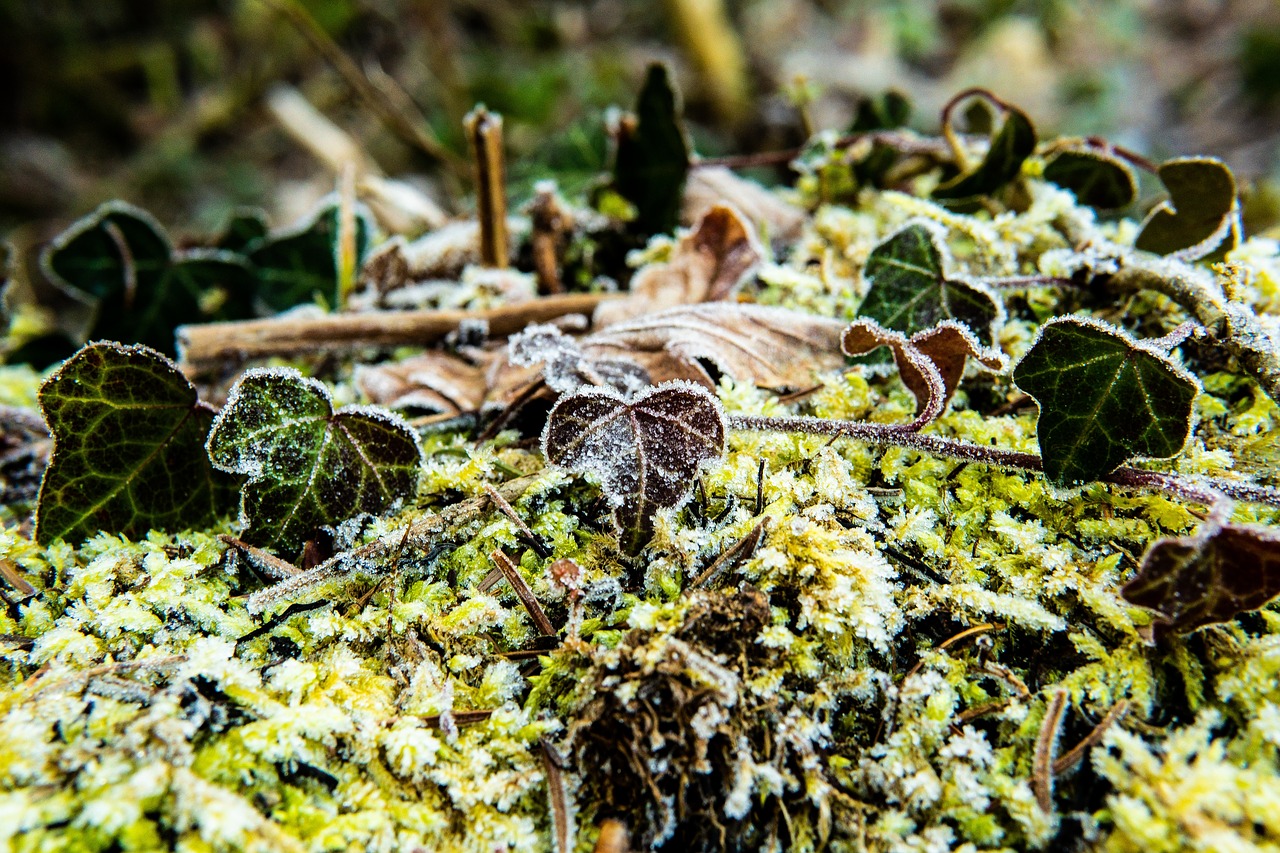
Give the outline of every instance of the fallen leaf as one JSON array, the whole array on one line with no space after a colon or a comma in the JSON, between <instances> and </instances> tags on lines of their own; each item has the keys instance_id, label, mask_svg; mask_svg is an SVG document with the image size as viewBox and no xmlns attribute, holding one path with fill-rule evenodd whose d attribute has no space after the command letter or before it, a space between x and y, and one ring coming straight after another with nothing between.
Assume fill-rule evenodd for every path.
<instances>
[{"instance_id":1,"label":"fallen leaf","mask_svg":"<svg viewBox=\"0 0 1280 853\"><path fill-rule=\"evenodd\" d=\"M643 234L670 233L678 222L682 193L689 166L689 150L678 114L675 95L665 66L656 62L649 66L644 83L638 97L634 117L625 117L619 129L614 175L614 189L636 208L635 227Z\"/></svg>"},{"instance_id":2,"label":"fallen leaf","mask_svg":"<svg viewBox=\"0 0 1280 853\"><path fill-rule=\"evenodd\" d=\"M1007 366L1007 359L998 351L981 347L966 327L953 321L944 321L937 326L917 333L909 338L899 332L884 329L868 318L852 322L842 335L841 347L850 357L865 354L885 345L892 351L902 381L916 398L916 418L912 425L918 428L938 417L945 409L963 376L966 359L972 358L985 368L999 372Z\"/></svg>"},{"instance_id":3,"label":"fallen leaf","mask_svg":"<svg viewBox=\"0 0 1280 853\"><path fill-rule=\"evenodd\" d=\"M790 242L799 237L808 215L805 210L782 199L775 193L756 182L740 176L728 168L719 166L694 168L689 174L684 190L681 209L681 223L692 227L717 205L726 205L736 210L749 224L751 233L769 242Z\"/></svg>"},{"instance_id":4,"label":"fallen leaf","mask_svg":"<svg viewBox=\"0 0 1280 853\"><path fill-rule=\"evenodd\" d=\"M104 204L56 238L42 253L41 264L48 278L68 294L95 308L89 337L146 345L171 355L175 352L174 330L178 325L252 317L256 275L242 257L230 252L203 249L175 252L161 226L146 211L118 201Z\"/></svg>"},{"instance_id":5,"label":"fallen leaf","mask_svg":"<svg viewBox=\"0 0 1280 853\"><path fill-rule=\"evenodd\" d=\"M676 381L645 390L629 398L610 388L587 388L561 398L551 410L541 440L546 459L561 468L597 477L611 506L623 552L634 554L642 547L652 529L652 516L661 508L679 507L689 496L699 470L708 461L721 458L725 447L726 425L720 402L706 389L688 382Z\"/></svg>"},{"instance_id":6,"label":"fallen leaf","mask_svg":"<svg viewBox=\"0 0 1280 853\"><path fill-rule=\"evenodd\" d=\"M1161 353L1136 342L1123 331L1092 319L1067 316L1046 322L1033 346L1014 369L1014 383L1038 402L1037 435L1047 477L1056 486L1071 486L1098 480L1133 458L1169 458L1180 453L1189 435L1192 403L1199 387L1192 376Z\"/></svg>"},{"instance_id":7,"label":"fallen leaf","mask_svg":"<svg viewBox=\"0 0 1280 853\"><path fill-rule=\"evenodd\" d=\"M353 379L358 391L373 404L397 410L412 409L441 414L457 414L476 411L484 400L486 391L486 364L476 364L452 353L432 350L400 361L374 365L359 364L355 367Z\"/></svg>"},{"instance_id":8,"label":"fallen leaf","mask_svg":"<svg viewBox=\"0 0 1280 853\"><path fill-rule=\"evenodd\" d=\"M1152 544L1144 556L1136 576L1122 587L1121 594L1131 603L1157 611L1156 634L1186 632L1207 624L1229 621L1245 611L1258 609L1280 593L1280 534L1275 529L1252 525L1218 524L1209 522L1194 536L1161 539Z\"/></svg>"},{"instance_id":9,"label":"fallen leaf","mask_svg":"<svg viewBox=\"0 0 1280 853\"><path fill-rule=\"evenodd\" d=\"M324 525L334 526L361 513L380 513L413 494L420 465L420 452L415 433L394 414L369 406L348 406L335 411L327 387L289 367L248 370L230 393L226 405L213 424L207 443L208 456L218 469L249 477L241 492L241 519L246 528L242 537L248 543L294 553Z\"/></svg>"},{"instance_id":10,"label":"fallen leaf","mask_svg":"<svg viewBox=\"0 0 1280 853\"><path fill-rule=\"evenodd\" d=\"M954 320L966 325L982 345L990 346L994 339L994 327L1002 319L1003 311L1001 304L987 289L978 284L948 278L945 268L944 244L937 227L930 222L918 221L907 225L872 250L864 266L863 276L870 284L866 297L859 309L859 314L873 319L883 327L910 335L936 326L944 320Z\"/></svg>"},{"instance_id":11,"label":"fallen leaf","mask_svg":"<svg viewBox=\"0 0 1280 853\"><path fill-rule=\"evenodd\" d=\"M706 212L691 231L679 240L668 262L648 264L634 276L628 297L604 302L595 310L593 322L599 328L679 305L725 300L732 295L739 283L764 257L763 251L747 225L735 210L718 203Z\"/></svg>"},{"instance_id":12,"label":"fallen leaf","mask_svg":"<svg viewBox=\"0 0 1280 853\"><path fill-rule=\"evenodd\" d=\"M702 361L738 381L776 390L794 390L811 386L817 374L844 365L838 342L846 324L840 321L775 307L730 303L708 303L672 309L611 326L582 339L580 343L584 353L593 360L628 359L643 367L654 385L674 378L687 379L712 389L715 384Z\"/></svg>"},{"instance_id":13,"label":"fallen leaf","mask_svg":"<svg viewBox=\"0 0 1280 853\"><path fill-rule=\"evenodd\" d=\"M196 390L172 362L159 353L143 346L97 343L80 350L41 385L39 403L55 442L38 498L35 537L43 545L61 538L77 541L103 531L135 538L152 529L178 530L206 526L230 506L230 481L212 468L202 448L214 417L213 409L199 401Z\"/></svg>"},{"instance_id":14,"label":"fallen leaf","mask_svg":"<svg viewBox=\"0 0 1280 853\"><path fill-rule=\"evenodd\" d=\"M1158 173L1170 196L1169 200L1161 202L1149 213L1135 242L1135 248L1164 255L1174 255L1186 260L1195 260L1209 254L1230 237L1231 241L1227 248L1234 246L1233 225L1237 217L1236 182L1230 169L1219 159L1206 157L1172 159L1160 165Z\"/></svg>"}]
</instances>

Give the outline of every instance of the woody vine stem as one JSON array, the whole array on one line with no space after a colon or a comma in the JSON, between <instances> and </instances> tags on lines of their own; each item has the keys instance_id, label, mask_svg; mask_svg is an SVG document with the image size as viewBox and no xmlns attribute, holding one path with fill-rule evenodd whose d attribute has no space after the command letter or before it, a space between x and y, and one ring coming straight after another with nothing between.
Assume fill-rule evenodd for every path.
<instances>
[{"instance_id":1,"label":"woody vine stem","mask_svg":"<svg viewBox=\"0 0 1280 853\"><path fill-rule=\"evenodd\" d=\"M796 432L850 439L878 445L893 445L968 462L1040 473L1043 469L1043 459L1038 455L986 446L971 442L904 430L900 425L838 420L804 416L770 417L732 414L726 419L730 429L744 431L773 431ZM1162 491L1183 500L1213 505L1226 498L1280 507L1280 489L1212 477L1190 478L1124 466L1103 477L1103 482L1134 489Z\"/></svg>"}]
</instances>

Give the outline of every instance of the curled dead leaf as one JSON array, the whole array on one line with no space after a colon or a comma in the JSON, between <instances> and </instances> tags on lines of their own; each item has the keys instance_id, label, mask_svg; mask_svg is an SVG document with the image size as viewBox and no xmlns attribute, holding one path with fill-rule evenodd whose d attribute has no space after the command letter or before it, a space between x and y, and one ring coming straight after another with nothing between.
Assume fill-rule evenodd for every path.
<instances>
[{"instance_id":1,"label":"curled dead leaf","mask_svg":"<svg viewBox=\"0 0 1280 853\"><path fill-rule=\"evenodd\" d=\"M763 250L748 224L735 209L718 203L706 211L691 231L680 238L669 262L647 265L633 277L630 294L623 299L603 303L595 310L594 323L600 328L679 305L725 300L731 296L741 281L764 257Z\"/></svg>"},{"instance_id":2,"label":"curled dead leaf","mask_svg":"<svg viewBox=\"0 0 1280 853\"><path fill-rule=\"evenodd\" d=\"M727 204L737 210L755 233L770 241L790 242L799 236L807 217L803 209L787 202L760 184L742 177L723 166L706 166L692 169L686 182L681 211L681 223L689 227L697 222L714 207Z\"/></svg>"},{"instance_id":3,"label":"curled dead leaf","mask_svg":"<svg viewBox=\"0 0 1280 853\"><path fill-rule=\"evenodd\" d=\"M939 416L945 409L959 384L967 359L972 359L986 369L998 372L1007 368L1007 359L999 351L981 346L966 326L954 321L943 321L931 328L920 331L908 338L900 332L883 328L873 320L862 318L852 322L842 335L841 346L846 355L855 356L868 353L881 346L890 347L901 378L916 399L916 417L910 426L916 430Z\"/></svg>"},{"instance_id":4,"label":"curled dead leaf","mask_svg":"<svg viewBox=\"0 0 1280 853\"><path fill-rule=\"evenodd\" d=\"M358 391L374 404L397 410L418 409L441 414L458 414L477 410L484 401L487 388L485 363L476 364L451 353L440 351L429 351L397 362L372 365L356 365L354 379Z\"/></svg>"}]
</instances>

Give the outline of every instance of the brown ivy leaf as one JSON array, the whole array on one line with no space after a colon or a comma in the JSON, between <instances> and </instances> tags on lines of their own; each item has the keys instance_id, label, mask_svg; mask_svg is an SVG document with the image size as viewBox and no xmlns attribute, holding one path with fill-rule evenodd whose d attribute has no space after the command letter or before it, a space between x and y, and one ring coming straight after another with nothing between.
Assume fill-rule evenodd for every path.
<instances>
[{"instance_id":1,"label":"brown ivy leaf","mask_svg":"<svg viewBox=\"0 0 1280 853\"><path fill-rule=\"evenodd\" d=\"M374 404L397 410L416 409L443 414L458 414L477 410L484 400L486 391L486 365L473 363L453 354L440 351L429 351L397 362L374 365L356 365L353 379L361 394Z\"/></svg>"},{"instance_id":2,"label":"brown ivy leaf","mask_svg":"<svg viewBox=\"0 0 1280 853\"><path fill-rule=\"evenodd\" d=\"M542 446L548 461L564 469L597 477L613 511L622 551L635 555L651 534L654 514L661 508L678 507L687 499L700 468L708 461L721 458L725 447L726 423L719 401L705 389L690 382L676 381L645 390L629 398L608 387L590 387L562 397L551 410L542 435Z\"/></svg>"},{"instance_id":3,"label":"brown ivy leaf","mask_svg":"<svg viewBox=\"0 0 1280 853\"><path fill-rule=\"evenodd\" d=\"M1152 545L1144 556L1137 575L1122 588L1121 595L1131 603L1158 611L1154 634L1185 633L1203 625L1230 620L1243 612L1260 608L1280 592L1280 531L1254 525L1216 524L1209 522L1194 536L1160 539Z\"/></svg>"},{"instance_id":4,"label":"brown ivy leaf","mask_svg":"<svg viewBox=\"0 0 1280 853\"><path fill-rule=\"evenodd\" d=\"M920 331L909 338L899 332L882 328L872 320L863 318L852 322L842 335L841 346L846 355L855 356L870 352L881 346L888 346L893 353L902 381L917 399L916 418L911 425L916 430L940 415L945 409L959 384L967 359L972 358L986 369L998 372L1008 366L1005 356L997 350L982 347L965 326L955 321L943 321L932 328Z\"/></svg>"},{"instance_id":5,"label":"brown ivy leaf","mask_svg":"<svg viewBox=\"0 0 1280 853\"><path fill-rule=\"evenodd\" d=\"M691 231L680 239L669 262L650 264L639 271L632 280L630 293L626 298L603 303L595 310L594 323L600 328L679 305L725 300L732 295L740 281L763 259L763 252L751 229L735 209L719 203L706 211Z\"/></svg>"}]
</instances>

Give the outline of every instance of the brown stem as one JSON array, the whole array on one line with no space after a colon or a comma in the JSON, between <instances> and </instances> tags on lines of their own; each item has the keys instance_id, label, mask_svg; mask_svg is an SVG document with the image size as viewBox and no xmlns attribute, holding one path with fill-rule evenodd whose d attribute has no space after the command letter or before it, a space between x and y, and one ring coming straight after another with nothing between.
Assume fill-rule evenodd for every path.
<instances>
[{"instance_id":1,"label":"brown stem","mask_svg":"<svg viewBox=\"0 0 1280 853\"><path fill-rule=\"evenodd\" d=\"M528 584L520 573L518 568L501 549L496 549L489 554L490 558L512 587L521 603L529 614L536 626L543 635L553 637L558 634Z\"/></svg>"},{"instance_id":2,"label":"brown stem","mask_svg":"<svg viewBox=\"0 0 1280 853\"><path fill-rule=\"evenodd\" d=\"M489 267L504 268L508 266L509 237L507 227L507 205L505 183L505 167L503 147L503 124L501 116L487 111L483 106L478 106L464 118L464 126L473 157L473 170L476 186L477 215L480 227L480 247L482 262Z\"/></svg>"},{"instance_id":3,"label":"brown stem","mask_svg":"<svg viewBox=\"0 0 1280 853\"><path fill-rule=\"evenodd\" d=\"M1038 455L1001 449L945 437L903 431L896 425L805 417L766 417L735 415L728 418L730 428L739 430L798 432L852 439L875 444L888 444L985 465L1042 472L1044 460ZM1103 482L1135 489L1163 491L1188 501L1214 505L1224 497L1280 507L1280 489L1218 478L1191 478L1127 467L1121 467L1102 478Z\"/></svg>"},{"instance_id":4,"label":"brown stem","mask_svg":"<svg viewBox=\"0 0 1280 853\"><path fill-rule=\"evenodd\" d=\"M1033 759L1032 784L1037 803L1043 812L1048 813L1052 811L1052 791L1053 767L1058 737L1067 708L1068 692L1063 688L1058 688L1054 693L1050 701L1036 741Z\"/></svg>"},{"instance_id":5,"label":"brown stem","mask_svg":"<svg viewBox=\"0 0 1280 853\"><path fill-rule=\"evenodd\" d=\"M179 326L177 337L181 362L198 366L232 360L369 347L426 346L442 339L466 320L487 321L491 335L504 336L518 332L530 323L544 322L569 314L591 314L599 303L613 296L602 294L562 294L476 311L449 310L383 311L327 315L313 318L275 318L259 320Z\"/></svg>"}]
</instances>

